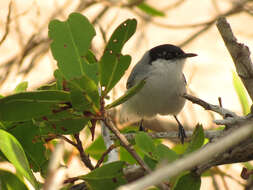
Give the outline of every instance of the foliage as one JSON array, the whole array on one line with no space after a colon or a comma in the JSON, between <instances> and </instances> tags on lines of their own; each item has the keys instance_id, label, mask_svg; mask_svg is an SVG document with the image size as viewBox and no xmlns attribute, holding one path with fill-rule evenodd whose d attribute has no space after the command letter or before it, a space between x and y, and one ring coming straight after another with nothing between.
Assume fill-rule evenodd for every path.
<instances>
[{"instance_id":1,"label":"foliage","mask_svg":"<svg viewBox=\"0 0 253 190\"><path fill-rule=\"evenodd\" d=\"M146 84L142 81L113 103L105 105L104 99L121 78L130 65L131 56L122 54L122 48L135 32L137 23L135 19L128 19L118 26L114 31L105 48L102 58L98 61L90 48L92 40L96 34L94 28L87 18L78 13L72 13L66 21L52 20L49 25L49 36L51 40L51 50L58 67L54 73L55 83L40 87L37 91L27 92L28 83L24 82L18 85L13 94L0 99L0 141L1 159L8 161L16 168L16 174L0 171L0 183L3 187L12 186L12 188L27 189L25 179L29 181L36 190L41 186L32 173L39 172L45 178L51 151L44 146L50 140L69 135L73 146L78 148L80 154L87 154L96 160L100 160L107 148L101 136L95 139L87 149L83 152L78 140L79 132L87 126L93 134L97 122L105 119L105 111L121 104L133 96ZM137 152L146 164L152 169L159 167L163 164L170 163L184 155L188 154L200 148L204 142L204 135L202 125L197 125L192 140L180 154L159 141L153 139L144 132L137 132L132 144ZM96 168L89 167L92 171L76 178L84 181L89 189L101 189L105 186L109 189L113 189L127 182L124 176L123 169L128 164L137 163L128 151L120 147L120 161L100 165ZM192 176L192 173L187 173L169 181L177 190L184 189L187 183L193 189L200 189L200 177ZM152 15L163 16L162 12L154 9L146 4L140 4L138 8ZM108 158L104 158L101 162L105 162Z\"/></svg>"}]
</instances>

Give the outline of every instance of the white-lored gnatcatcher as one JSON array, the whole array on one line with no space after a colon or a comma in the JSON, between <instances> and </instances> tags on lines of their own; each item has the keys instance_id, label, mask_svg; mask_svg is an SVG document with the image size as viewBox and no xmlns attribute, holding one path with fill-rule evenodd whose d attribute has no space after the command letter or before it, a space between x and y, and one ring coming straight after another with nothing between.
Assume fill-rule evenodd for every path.
<instances>
[{"instance_id":1,"label":"white-lored gnatcatcher","mask_svg":"<svg viewBox=\"0 0 253 190\"><path fill-rule=\"evenodd\" d=\"M197 56L197 54L191 53L186 53L179 47L169 44L164 44L153 48L146 52L138 63L134 67L127 81L127 90L145 78L146 82L144 87L136 94L123 104L121 110L120 117L124 119L131 120L131 118L135 120L137 119L141 121L141 126L143 120L150 119L158 114L163 115L173 115L178 123L179 129L178 135L182 143L184 142L184 138L186 137L184 129L176 116L181 110L185 104L185 100L182 96L186 91L186 80L182 71L186 58Z\"/></svg>"}]
</instances>

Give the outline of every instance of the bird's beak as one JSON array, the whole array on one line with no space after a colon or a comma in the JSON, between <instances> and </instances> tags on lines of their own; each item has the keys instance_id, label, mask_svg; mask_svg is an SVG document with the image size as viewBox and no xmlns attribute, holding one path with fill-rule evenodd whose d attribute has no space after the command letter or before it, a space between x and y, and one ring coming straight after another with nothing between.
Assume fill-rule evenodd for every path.
<instances>
[{"instance_id":1,"label":"bird's beak","mask_svg":"<svg viewBox=\"0 0 253 190\"><path fill-rule=\"evenodd\" d=\"M197 54L191 53L185 53L184 57L185 55L185 58L189 57L193 57L197 56Z\"/></svg>"}]
</instances>

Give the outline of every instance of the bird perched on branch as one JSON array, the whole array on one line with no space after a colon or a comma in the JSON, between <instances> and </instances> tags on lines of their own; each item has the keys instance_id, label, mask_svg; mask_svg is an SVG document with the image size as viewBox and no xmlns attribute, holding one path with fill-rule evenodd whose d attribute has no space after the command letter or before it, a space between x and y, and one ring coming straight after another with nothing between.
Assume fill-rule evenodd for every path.
<instances>
[{"instance_id":1,"label":"bird perched on branch","mask_svg":"<svg viewBox=\"0 0 253 190\"><path fill-rule=\"evenodd\" d=\"M173 115L177 122L179 129L178 136L183 144L186 136L183 126L179 121L176 116L182 109L185 103L185 99L181 96L186 92L186 81L182 71L186 58L197 56L197 54L191 53L186 53L179 47L169 44L163 44L155 47L147 51L140 60L134 67L127 81L126 89L129 89L145 78L146 82L142 89L131 98L123 104L121 112L121 118L125 118L129 119L134 118L140 120L142 125L142 120L150 119L157 115Z\"/></svg>"}]
</instances>

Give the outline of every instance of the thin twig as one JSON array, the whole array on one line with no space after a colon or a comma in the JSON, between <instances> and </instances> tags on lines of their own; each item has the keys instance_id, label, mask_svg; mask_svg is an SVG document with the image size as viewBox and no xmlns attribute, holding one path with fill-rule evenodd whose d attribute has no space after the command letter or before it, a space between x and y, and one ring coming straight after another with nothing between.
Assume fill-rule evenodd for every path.
<instances>
[{"instance_id":1,"label":"thin twig","mask_svg":"<svg viewBox=\"0 0 253 190\"><path fill-rule=\"evenodd\" d=\"M221 107L217 105L215 105L205 102L205 101L193 96L188 94L184 94L183 97L192 102L201 106L207 110L210 110L215 112L221 115L223 118L230 117L238 118L240 116L238 116L233 112L227 109Z\"/></svg>"},{"instance_id":2,"label":"thin twig","mask_svg":"<svg viewBox=\"0 0 253 190\"><path fill-rule=\"evenodd\" d=\"M94 170L95 168L92 164L90 159L88 155L85 154L87 153L85 153L83 148L82 143L79 137L79 133L75 134L74 133L75 140L76 138L77 146L78 151L79 149L80 156L82 161L85 165L87 167L91 170Z\"/></svg>"},{"instance_id":3,"label":"thin twig","mask_svg":"<svg viewBox=\"0 0 253 190\"><path fill-rule=\"evenodd\" d=\"M4 42L9 32L10 24L10 18L12 5L12 1L10 1L8 9L7 20L5 26L5 32L1 40L0 41L0 45Z\"/></svg>"},{"instance_id":4,"label":"thin twig","mask_svg":"<svg viewBox=\"0 0 253 190\"><path fill-rule=\"evenodd\" d=\"M103 162L106 156L115 148L117 147L115 145L111 145L102 155L100 159L98 160L96 165L95 168L98 168Z\"/></svg>"},{"instance_id":5,"label":"thin twig","mask_svg":"<svg viewBox=\"0 0 253 190\"><path fill-rule=\"evenodd\" d=\"M151 170L144 162L139 156L136 152L132 147L132 146L128 141L123 134L121 134L119 130L115 127L113 123L110 119L107 118L102 121L105 123L105 124L119 140L121 144L134 158L139 164L146 172L151 173Z\"/></svg>"}]
</instances>

